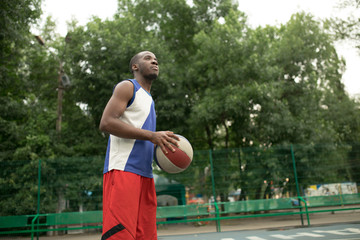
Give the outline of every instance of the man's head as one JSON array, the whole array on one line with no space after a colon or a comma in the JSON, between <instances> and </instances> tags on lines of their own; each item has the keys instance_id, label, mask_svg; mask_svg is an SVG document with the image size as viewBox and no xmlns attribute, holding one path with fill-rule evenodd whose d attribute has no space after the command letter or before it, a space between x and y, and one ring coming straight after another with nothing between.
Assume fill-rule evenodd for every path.
<instances>
[{"instance_id":1,"label":"man's head","mask_svg":"<svg viewBox=\"0 0 360 240\"><path fill-rule=\"evenodd\" d=\"M157 78L159 71L158 62L156 57L152 52L148 51L144 51L137 54L133 57L132 58L130 62L130 70L134 75L135 79L138 76L149 80L153 80Z\"/></svg>"}]
</instances>

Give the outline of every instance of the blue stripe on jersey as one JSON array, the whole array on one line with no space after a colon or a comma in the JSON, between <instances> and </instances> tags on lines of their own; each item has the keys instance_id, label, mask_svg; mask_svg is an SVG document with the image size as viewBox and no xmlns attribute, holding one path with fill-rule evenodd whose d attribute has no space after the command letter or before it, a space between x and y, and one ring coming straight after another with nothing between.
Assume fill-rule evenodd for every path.
<instances>
[{"instance_id":1,"label":"blue stripe on jersey","mask_svg":"<svg viewBox=\"0 0 360 240\"><path fill-rule=\"evenodd\" d=\"M154 145L151 141L137 140L136 141L133 148L130 154L129 158L132 161L128 161L125 167L124 171L134 172L143 176L151 178L153 177L152 172L152 164L154 152ZM152 131L156 131L156 119L154 101L151 106L150 113L143 126L142 129L146 129ZM143 166L141 171L139 170L139 166ZM143 156L145 152L146 156Z\"/></svg>"}]
</instances>

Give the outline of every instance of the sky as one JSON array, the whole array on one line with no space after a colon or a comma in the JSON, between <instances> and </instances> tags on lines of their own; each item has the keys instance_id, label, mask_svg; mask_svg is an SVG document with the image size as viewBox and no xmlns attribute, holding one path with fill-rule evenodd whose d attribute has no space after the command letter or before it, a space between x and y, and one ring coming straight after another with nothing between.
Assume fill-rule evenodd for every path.
<instances>
[{"instance_id":1,"label":"sky","mask_svg":"<svg viewBox=\"0 0 360 240\"><path fill-rule=\"evenodd\" d=\"M240 10L244 12L248 17L249 24L253 27L269 25L276 25L285 24L290 18L292 14L300 11L304 11L313 14L316 19L322 19L332 17L338 17L345 18L350 14L359 14L359 10L343 9L338 8L340 0L237 0ZM43 0L43 20L50 14L56 22L57 26L56 32L64 36L67 34L67 23L72 19L76 19L79 25L85 25L94 15L103 19L111 19L117 9L117 0L48 0ZM343 41L337 42L335 46L339 55L345 58L347 67L342 79L346 90L350 96L358 96L360 99L360 51L355 48L353 43Z\"/></svg>"}]
</instances>

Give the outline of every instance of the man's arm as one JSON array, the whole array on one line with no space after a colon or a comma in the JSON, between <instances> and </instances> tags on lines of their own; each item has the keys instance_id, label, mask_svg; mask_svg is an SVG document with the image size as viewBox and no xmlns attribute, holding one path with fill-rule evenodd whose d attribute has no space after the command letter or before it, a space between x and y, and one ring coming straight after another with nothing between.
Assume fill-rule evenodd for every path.
<instances>
[{"instance_id":1,"label":"man's arm","mask_svg":"<svg viewBox=\"0 0 360 240\"><path fill-rule=\"evenodd\" d=\"M164 131L154 132L142 129L136 128L124 122L119 119L126 109L128 103L133 96L134 86L130 81L123 81L116 86L112 96L108 102L103 112L99 127L101 131L109 133L118 137L124 138L144 140L148 140L161 147L164 152L167 153L165 146L174 151L172 144L178 145L177 141L175 141L180 139L172 132L168 131Z\"/></svg>"}]
</instances>

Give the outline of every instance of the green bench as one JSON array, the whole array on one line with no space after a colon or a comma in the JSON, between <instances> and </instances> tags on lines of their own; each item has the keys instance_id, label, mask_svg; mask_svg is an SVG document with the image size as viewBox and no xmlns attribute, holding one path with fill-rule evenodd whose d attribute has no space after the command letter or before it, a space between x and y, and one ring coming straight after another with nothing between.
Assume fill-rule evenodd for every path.
<instances>
[{"instance_id":1,"label":"green bench","mask_svg":"<svg viewBox=\"0 0 360 240\"><path fill-rule=\"evenodd\" d=\"M34 215L22 215L18 216L0 216L0 228L3 229L18 228L22 228L31 227L31 220L36 216ZM7 232L1 231L0 234L7 234Z\"/></svg>"},{"instance_id":2,"label":"green bench","mask_svg":"<svg viewBox=\"0 0 360 240\"><path fill-rule=\"evenodd\" d=\"M86 225L99 223L100 225L102 222L102 211L87 211L85 212L69 212L53 214L46 214L46 226L70 225L80 225L84 224ZM97 227L101 228L101 225ZM91 228L93 227L88 227Z\"/></svg>"},{"instance_id":3,"label":"green bench","mask_svg":"<svg viewBox=\"0 0 360 240\"><path fill-rule=\"evenodd\" d=\"M279 199L257 200L244 201L232 202L228 202L222 203L224 206L224 211L221 213L238 213L251 212L268 211L273 210L294 209L298 209L302 207L293 203L297 202L292 198L281 198Z\"/></svg>"},{"instance_id":4,"label":"green bench","mask_svg":"<svg viewBox=\"0 0 360 240\"><path fill-rule=\"evenodd\" d=\"M247 201L227 202L223 202L217 203L220 210L220 214L253 212L274 210L289 209L298 209L302 207L294 205L293 199L269 199L267 200L251 200ZM170 206L164 207L158 207L157 212L157 218L167 218L180 217L203 216L210 215L216 212L215 209L214 204L198 204L196 205Z\"/></svg>"},{"instance_id":5,"label":"green bench","mask_svg":"<svg viewBox=\"0 0 360 240\"><path fill-rule=\"evenodd\" d=\"M158 207L157 210L157 219L170 218L182 218L191 217L204 216L209 215L208 209L209 205L209 204L201 204L197 205L182 205L166 207Z\"/></svg>"},{"instance_id":6,"label":"green bench","mask_svg":"<svg viewBox=\"0 0 360 240\"><path fill-rule=\"evenodd\" d=\"M33 234L37 232L60 231L68 231L82 229L98 229L102 228L102 211L88 211L84 212L76 212L54 213L34 215L8 216L0 216L0 235L13 234L21 234L30 233L33 240Z\"/></svg>"},{"instance_id":7,"label":"green bench","mask_svg":"<svg viewBox=\"0 0 360 240\"><path fill-rule=\"evenodd\" d=\"M338 195L318 196L307 197L308 205L310 207L317 207L330 206L334 206L351 205L360 204L360 193L358 194L350 194Z\"/></svg>"},{"instance_id":8,"label":"green bench","mask_svg":"<svg viewBox=\"0 0 360 240\"><path fill-rule=\"evenodd\" d=\"M356 210L360 209L360 193L356 194L346 194L340 195L318 196L307 197L308 207L310 208L309 213L331 212L342 211Z\"/></svg>"}]
</instances>

